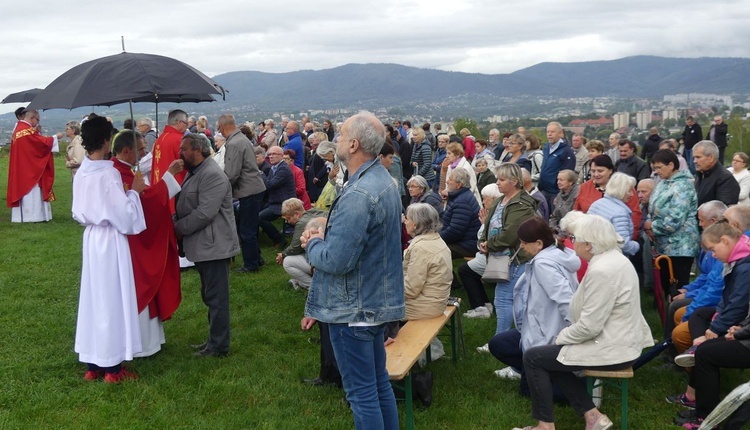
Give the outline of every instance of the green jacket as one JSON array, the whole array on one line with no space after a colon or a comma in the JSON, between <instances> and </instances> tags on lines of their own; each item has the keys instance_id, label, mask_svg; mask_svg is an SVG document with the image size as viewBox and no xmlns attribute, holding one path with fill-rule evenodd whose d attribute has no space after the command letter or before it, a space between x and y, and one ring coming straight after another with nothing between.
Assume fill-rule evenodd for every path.
<instances>
[{"instance_id":1,"label":"green jacket","mask_svg":"<svg viewBox=\"0 0 750 430\"><path fill-rule=\"evenodd\" d=\"M481 241L488 241L488 252L498 252L507 248L512 256L520 246L520 241L517 235L517 229L520 224L536 215L536 210L538 202L524 190L512 197L504 208L502 216L502 231L497 235L487 240L487 234L490 228L489 223L498 205L502 201L502 197L495 200L489 210L484 225ZM521 250L517 257L520 263L524 263L530 260L532 257Z\"/></svg>"}]
</instances>

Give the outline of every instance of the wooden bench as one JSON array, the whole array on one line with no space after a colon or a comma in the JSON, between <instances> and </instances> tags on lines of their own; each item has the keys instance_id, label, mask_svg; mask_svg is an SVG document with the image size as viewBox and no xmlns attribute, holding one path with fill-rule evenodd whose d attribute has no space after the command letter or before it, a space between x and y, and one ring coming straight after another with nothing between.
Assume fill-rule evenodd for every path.
<instances>
[{"instance_id":1,"label":"wooden bench","mask_svg":"<svg viewBox=\"0 0 750 430\"><path fill-rule=\"evenodd\" d=\"M619 390L621 399L621 429L627 430L628 414L628 386L629 380L633 378L634 374L632 367L624 369L612 371L592 370L583 370L583 376L587 378L587 386L589 394L593 395L594 388L607 386ZM595 379L600 379L597 384Z\"/></svg>"},{"instance_id":2,"label":"wooden bench","mask_svg":"<svg viewBox=\"0 0 750 430\"><path fill-rule=\"evenodd\" d=\"M442 315L429 319L408 321L399 331L395 342L386 347L386 366L391 381L403 381L403 387L405 394L405 400L407 429L414 430L411 370L422 353L426 351L427 361L431 361L429 345L432 339L436 337L444 326L448 326L451 332L452 356L454 365L457 361L461 345L465 354L465 348L463 344L463 335L460 320L461 315L457 305L448 305Z\"/></svg>"}]
</instances>

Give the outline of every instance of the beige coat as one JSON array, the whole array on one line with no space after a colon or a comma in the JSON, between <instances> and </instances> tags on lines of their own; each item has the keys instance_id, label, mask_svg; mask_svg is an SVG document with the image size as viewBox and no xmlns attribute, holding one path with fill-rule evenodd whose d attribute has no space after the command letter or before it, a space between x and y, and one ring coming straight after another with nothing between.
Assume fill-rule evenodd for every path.
<instances>
[{"instance_id":1,"label":"beige coat","mask_svg":"<svg viewBox=\"0 0 750 430\"><path fill-rule=\"evenodd\" d=\"M452 277L452 270L451 252L438 233L428 233L415 237L404 253L403 268L406 312L405 319L410 320L430 318L437 316L444 312L450 292Z\"/></svg>"},{"instance_id":2,"label":"beige coat","mask_svg":"<svg viewBox=\"0 0 750 430\"><path fill-rule=\"evenodd\" d=\"M638 277L631 263L619 250L611 250L593 257L589 263L587 271L570 303L570 315L574 323L561 331L556 340L556 345L564 345L557 358L562 364L578 366L600 366L617 364L634 360L640 355L643 349L653 345L653 338L641 311Z\"/></svg>"}]
</instances>

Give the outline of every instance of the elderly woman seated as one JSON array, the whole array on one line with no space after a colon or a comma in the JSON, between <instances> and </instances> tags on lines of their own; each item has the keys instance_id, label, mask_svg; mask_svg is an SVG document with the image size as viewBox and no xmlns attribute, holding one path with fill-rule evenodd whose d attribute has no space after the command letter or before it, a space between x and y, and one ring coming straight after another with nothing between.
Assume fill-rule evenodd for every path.
<instances>
[{"instance_id":1,"label":"elderly woman seated","mask_svg":"<svg viewBox=\"0 0 750 430\"><path fill-rule=\"evenodd\" d=\"M435 208L439 215L442 216L443 212L443 203L441 197L431 189L427 181L423 176L415 175L410 178L407 182L407 186L408 192L411 197L411 205L418 203L426 203Z\"/></svg>"},{"instance_id":2,"label":"elderly woman seated","mask_svg":"<svg viewBox=\"0 0 750 430\"><path fill-rule=\"evenodd\" d=\"M553 201L554 208L550 216L549 221L550 227L554 230L558 230L560 221L566 214L572 210L579 193L578 176L574 171L566 169L559 172L557 178L557 184L560 191Z\"/></svg>"},{"instance_id":3,"label":"elderly woman seated","mask_svg":"<svg viewBox=\"0 0 750 430\"><path fill-rule=\"evenodd\" d=\"M472 257L475 253L477 232L481 226L478 217L480 207L470 188L471 184L470 177L474 177L465 169L459 168L452 171L447 180L447 205L442 217L443 227L440 232L440 236L450 249L452 258Z\"/></svg>"},{"instance_id":4,"label":"elderly woman seated","mask_svg":"<svg viewBox=\"0 0 750 430\"><path fill-rule=\"evenodd\" d=\"M555 428L552 382L559 385L577 413L585 418L586 429L606 430L612 427L612 421L594 406L591 396L587 392L585 379L580 378L574 373L585 369L608 370L618 370L630 367L640 355L643 348L653 345L653 340L648 326L641 312L638 276L633 267L622 253L618 245L619 236L610 222L600 216L587 214L582 216L569 227L576 254L589 262L588 269L569 305L569 314L572 324L562 329L555 339L553 345L536 346L526 350L523 355L523 365L529 384L532 401L532 416L538 421L535 427L527 426L524 430L550 430Z\"/></svg>"},{"instance_id":5,"label":"elderly woman seated","mask_svg":"<svg viewBox=\"0 0 750 430\"><path fill-rule=\"evenodd\" d=\"M412 238L409 247L405 250L403 258L404 291L405 295L405 320L412 320L432 318L443 313L449 296L453 277L452 271L451 252L438 233L441 226L441 222L436 210L430 205L425 203L414 203L407 208L404 224L408 233ZM386 331L386 345L392 343L398 332L399 322L388 324ZM432 343L436 345L433 350L442 351L442 344L435 338ZM437 359L443 353L433 354L433 359Z\"/></svg>"},{"instance_id":6,"label":"elderly woman seated","mask_svg":"<svg viewBox=\"0 0 750 430\"><path fill-rule=\"evenodd\" d=\"M431 205L424 203L414 203L407 208L405 223L407 231L412 238L409 246L404 253L403 265L406 315L407 320L431 318L439 315L444 312L452 280L451 251L438 233L441 226L440 219L437 212Z\"/></svg>"}]
</instances>

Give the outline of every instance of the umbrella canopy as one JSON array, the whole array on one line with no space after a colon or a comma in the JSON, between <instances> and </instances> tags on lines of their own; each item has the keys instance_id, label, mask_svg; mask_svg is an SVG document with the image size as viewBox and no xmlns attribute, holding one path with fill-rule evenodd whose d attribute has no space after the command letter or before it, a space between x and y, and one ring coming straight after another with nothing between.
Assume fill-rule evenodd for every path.
<instances>
[{"instance_id":1,"label":"umbrella canopy","mask_svg":"<svg viewBox=\"0 0 750 430\"><path fill-rule=\"evenodd\" d=\"M224 95L225 91L221 86L196 69L178 60L167 57L149 54L125 52L91 61L79 65L66 72L56 79L34 98L28 108L33 109L73 108L85 106L109 106L130 102L175 102L213 101L210 94Z\"/></svg>"},{"instance_id":2,"label":"umbrella canopy","mask_svg":"<svg viewBox=\"0 0 750 430\"><path fill-rule=\"evenodd\" d=\"M4 104L9 103L26 103L32 101L37 95L44 90L37 88L27 90L10 94L3 99L0 103Z\"/></svg>"}]
</instances>

